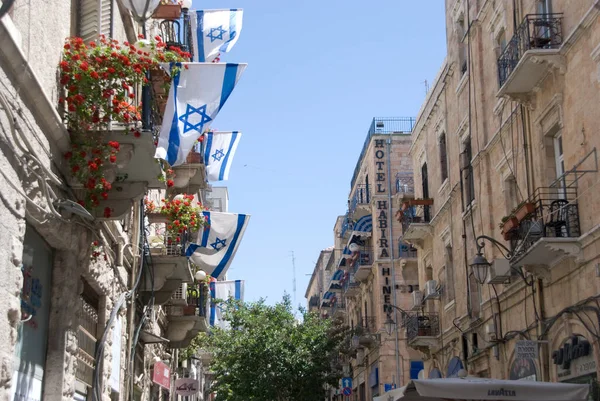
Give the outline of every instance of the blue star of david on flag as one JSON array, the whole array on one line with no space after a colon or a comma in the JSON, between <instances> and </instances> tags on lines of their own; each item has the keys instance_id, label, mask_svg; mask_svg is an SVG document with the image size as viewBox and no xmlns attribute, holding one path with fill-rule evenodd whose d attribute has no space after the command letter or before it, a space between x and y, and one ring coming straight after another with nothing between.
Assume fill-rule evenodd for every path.
<instances>
[{"instance_id":1,"label":"blue star of david on flag","mask_svg":"<svg viewBox=\"0 0 600 401\"><path fill-rule=\"evenodd\" d=\"M186 104L186 112L179 117L179 121L183 122L184 125L183 129L183 133L186 133L190 131L194 130L201 133L204 125L212 120L207 114L207 106L206 104L198 108L196 108L189 104ZM199 114L201 120L194 124L189 121L190 117L195 114Z\"/></svg>"},{"instance_id":2,"label":"blue star of david on flag","mask_svg":"<svg viewBox=\"0 0 600 401\"><path fill-rule=\"evenodd\" d=\"M210 244L211 247L217 251L226 246L226 239L220 239L217 237L214 243Z\"/></svg>"},{"instance_id":3,"label":"blue star of david on flag","mask_svg":"<svg viewBox=\"0 0 600 401\"><path fill-rule=\"evenodd\" d=\"M211 28L207 36L211 41L211 43L215 41L216 40L223 40L223 36L226 32L223 28L223 26L221 25L215 28Z\"/></svg>"},{"instance_id":4,"label":"blue star of david on flag","mask_svg":"<svg viewBox=\"0 0 600 401\"><path fill-rule=\"evenodd\" d=\"M220 162L221 160L225 155L223 151L223 149L219 149L215 151L215 152L212 156L214 160Z\"/></svg>"}]
</instances>

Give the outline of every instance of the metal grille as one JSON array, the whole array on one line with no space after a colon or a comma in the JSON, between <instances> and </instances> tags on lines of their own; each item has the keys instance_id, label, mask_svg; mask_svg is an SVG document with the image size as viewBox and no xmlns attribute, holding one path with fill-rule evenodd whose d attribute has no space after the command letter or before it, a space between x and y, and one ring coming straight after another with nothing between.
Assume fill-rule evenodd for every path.
<instances>
[{"instance_id":1,"label":"metal grille","mask_svg":"<svg viewBox=\"0 0 600 401\"><path fill-rule=\"evenodd\" d=\"M418 313L420 314L409 315L405 317L404 324L406 325L407 333L407 338L410 343L418 337L435 337L440 334L439 317L436 313Z\"/></svg>"},{"instance_id":2,"label":"metal grille","mask_svg":"<svg viewBox=\"0 0 600 401\"><path fill-rule=\"evenodd\" d=\"M562 26L562 14L529 14L525 18L510 41L505 48L498 60L498 70L500 87L503 85L514 70L526 51L534 49L558 49L562 44L563 39Z\"/></svg>"},{"instance_id":3,"label":"metal grille","mask_svg":"<svg viewBox=\"0 0 600 401\"><path fill-rule=\"evenodd\" d=\"M80 303L81 311L78 330L78 345L76 378L89 386L92 386L93 380L93 372L95 364L95 355L97 339L96 335L98 328L98 311L82 297L80 297Z\"/></svg>"},{"instance_id":4,"label":"metal grille","mask_svg":"<svg viewBox=\"0 0 600 401\"><path fill-rule=\"evenodd\" d=\"M396 193L407 194L414 194L414 178L412 173L404 172L399 172L396 174L395 187Z\"/></svg>"}]
</instances>

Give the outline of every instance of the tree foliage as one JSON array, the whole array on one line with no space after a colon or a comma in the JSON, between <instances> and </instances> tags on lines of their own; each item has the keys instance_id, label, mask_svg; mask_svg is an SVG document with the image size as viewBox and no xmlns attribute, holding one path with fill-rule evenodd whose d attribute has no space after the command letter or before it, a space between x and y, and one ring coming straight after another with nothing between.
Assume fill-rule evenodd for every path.
<instances>
[{"instance_id":1,"label":"tree foliage","mask_svg":"<svg viewBox=\"0 0 600 401\"><path fill-rule=\"evenodd\" d=\"M208 349L215 354L210 370L215 373L215 381L212 390L217 392L217 401L320 401L325 398L326 385L337 386L342 374L339 358L340 347L347 335L348 329L338 321L320 318L317 314L301 311L303 319L299 322L294 316L290 300L287 295L282 301L273 306L266 305L262 300L255 303L243 303L228 301L225 305L225 318L231 323L231 329L227 330L216 328L208 339Z\"/></svg>"}]
</instances>

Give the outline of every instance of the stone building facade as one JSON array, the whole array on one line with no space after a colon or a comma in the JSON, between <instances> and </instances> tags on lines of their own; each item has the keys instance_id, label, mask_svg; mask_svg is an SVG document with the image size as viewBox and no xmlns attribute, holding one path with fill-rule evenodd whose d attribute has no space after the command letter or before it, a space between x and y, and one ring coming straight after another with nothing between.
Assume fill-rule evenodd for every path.
<instances>
[{"instance_id":1,"label":"stone building facade","mask_svg":"<svg viewBox=\"0 0 600 401\"><path fill-rule=\"evenodd\" d=\"M440 296L415 299L415 308L422 317L417 337L410 346L420 351L425 361L424 377L453 377L462 369L477 377L594 383L593 399L598 399L597 379L600 350L598 327L599 262L597 185L599 181L597 150L600 143L597 108L600 98L600 3L596 1L487 1L446 0L447 57L417 117L410 152L413 161L415 193L399 198L397 207L407 208L415 198L430 205L427 218L412 219L410 215L400 215L404 238L418 247L418 272L420 288L433 279L440 288ZM479 250L491 266L473 261ZM427 323L436 321L437 329L429 333Z\"/></svg>"},{"instance_id":2,"label":"stone building facade","mask_svg":"<svg viewBox=\"0 0 600 401\"><path fill-rule=\"evenodd\" d=\"M66 37L81 36L87 41L97 39L100 33L133 44L142 29L118 1L83 0L76 2L55 1L28 3L17 1L0 22L0 180L1 192L0 269L2 273L0 313L0 399L56 400L91 399L92 386L99 389L100 400L167 399L177 363L175 348L185 347L196 332L206 329L206 320L198 308L192 318L176 309L190 305L182 302L182 283L193 283L193 276L186 258L181 253L169 254L164 248L151 250L147 235L150 225L163 224L144 217L143 197L148 193L166 187L156 180L155 168L133 162L124 176L137 178L135 184L126 178L117 186L125 194L131 188L142 188L141 192L112 201L124 211L110 218L92 218L76 205L78 188L72 185L69 168L62 155L69 150L69 135L57 110L61 93L57 72ZM132 158L140 157L157 167L147 147L155 142L150 132L143 132L139 142L132 142ZM196 166L198 185L189 191L202 201L205 184L203 167ZM138 274L141 282L133 296L125 296L137 282ZM96 348L104 346L103 360L96 360ZM153 33L158 21L150 20L148 32ZM94 381L94 368L98 371L98 382Z\"/></svg>"},{"instance_id":3,"label":"stone building facade","mask_svg":"<svg viewBox=\"0 0 600 401\"><path fill-rule=\"evenodd\" d=\"M320 307L327 316L343 317L353 333L351 354L342 357L347 376L353 379L353 400L366 400L383 393L394 386L404 385L422 369L422 361L418 352L407 347L403 337L395 330L388 334L385 329L385 323L390 319L399 324L403 321L403 311L407 309L413 292L418 290L416 249L401 239L401 227L394 219L398 211L397 200L401 194L412 190L412 164L409 155L414 120L397 118L383 119L375 118L371 124L352 179L347 214L338 217L334 229L334 244L332 256L325 266L326 278ZM341 387L332 391L332 399L342 399Z\"/></svg>"}]
</instances>

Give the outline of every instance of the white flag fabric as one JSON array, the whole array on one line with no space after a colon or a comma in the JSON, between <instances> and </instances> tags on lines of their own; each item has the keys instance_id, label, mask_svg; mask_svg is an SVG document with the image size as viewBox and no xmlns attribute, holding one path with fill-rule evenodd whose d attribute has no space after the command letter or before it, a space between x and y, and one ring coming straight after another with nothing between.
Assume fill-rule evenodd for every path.
<instances>
[{"instance_id":1,"label":"white flag fabric","mask_svg":"<svg viewBox=\"0 0 600 401\"><path fill-rule=\"evenodd\" d=\"M205 135L204 160L206 168L206 177L208 181L221 181L228 180L229 172L235 152L242 134L236 130L231 132L210 132Z\"/></svg>"},{"instance_id":2,"label":"white flag fabric","mask_svg":"<svg viewBox=\"0 0 600 401\"><path fill-rule=\"evenodd\" d=\"M216 326L225 329L229 329L229 322L223 320L223 305L214 301L218 300L225 301L231 298L242 301L244 300L244 286L245 282L242 280L234 280L232 281L214 281L210 283L211 303L209 324L212 326Z\"/></svg>"},{"instance_id":3,"label":"white flag fabric","mask_svg":"<svg viewBox=\"0 0 600 401\"><path fill-rule=\"evenodd\" d=\"M225 275L233 259L238 248L250 218L249 215L207 211L202 213L207 220L207 225L200 235L200 244L191 243L186 250L186 256L201 269L215 278L218 279Z\"/></svg>"},{"instance_id":4,"label":"white flag fabric","mask_svg":"<svg viewBox=\"0 0 600 401\"><path fill-rule=\"evenodd\" d=\"M222 53L229 52L238 40L242 27L243 9L225 9L223 10L199 10L191 13L190 19L192 34L192 43L194 51L193 61L200 62L212 62Z\"/></svg>"},{"instance_id":5,"label":"white flag fabric","mask_svg":"<svg viewBox=\"0 0 600 401\"><path fill-rule=\"evenodd\" d=\"M166 67L168 71L176 65L180 68L173 78L169 93L168 100L157 146L155 157L166 160L173 167L184 163L188 154L201 134L208 128L231 94L247 64L203 63L177 63Z\"/></svg>"}]
</instances>

